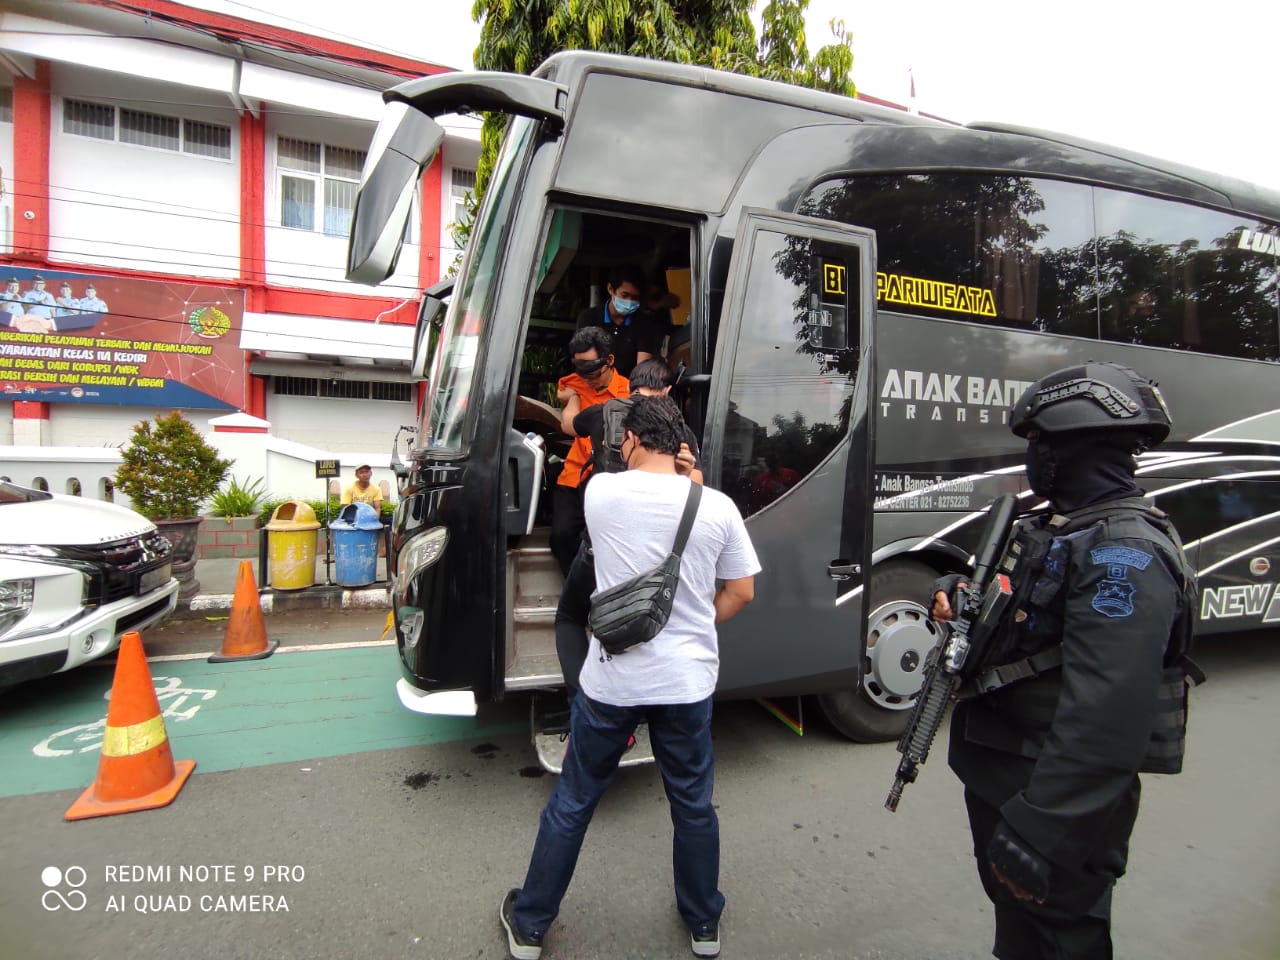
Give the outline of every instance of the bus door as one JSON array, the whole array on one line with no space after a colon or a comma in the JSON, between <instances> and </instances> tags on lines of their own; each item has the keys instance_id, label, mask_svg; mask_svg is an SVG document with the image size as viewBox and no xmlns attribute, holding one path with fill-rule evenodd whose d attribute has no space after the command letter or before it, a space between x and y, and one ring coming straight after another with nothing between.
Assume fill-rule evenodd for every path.
<instances>
[{"instance_id":1,"label":"bus door","mask_svg":"<svg viewBox=\"0 0 1280 960\"><path fill-rule=\"evenodd\" d=\"M709 483L730 496L741 511L764 570L756 578L755 600L744 612L719 628L721 661L719 691L727 695L772 696L814 693L857 686L862 645L862 592L870 567L872 418L868 418L875 305L875 243L873 231L812 218L747 207L739 220L715 351L703 458Z\"/></svg>"}]
</instances>

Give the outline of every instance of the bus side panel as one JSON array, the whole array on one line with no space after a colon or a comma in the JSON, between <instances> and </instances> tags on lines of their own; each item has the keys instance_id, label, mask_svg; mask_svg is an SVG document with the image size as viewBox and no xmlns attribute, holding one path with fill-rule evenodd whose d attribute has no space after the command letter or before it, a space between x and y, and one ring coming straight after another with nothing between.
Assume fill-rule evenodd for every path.
<instances>
[{"instance_id":1,"label":"bus side panel","mask_svg":"<svg viewBox=\"0 0 1280 960\"><path fill-rule=\"evenodd\" d=\"M1095 358L1131 365L1159 383L1175 423L1169 440L1140 458L1138 481L1155 503L1171 515L1182 536L1191 562L1201 571L1201 634L1249 630L1280 623L1280 413L1274 411L1275 364L1018 331L976 324L930 319L880 312L877 396L872 406L878 422L875 544L939 536L967 551L976 532L977 519L956 527L969 511L981 510L998 492L1026 490L1022 467L1025 445L1008 430L1009 411L1026 384L1056 368ZM1028 495L1023 502L1029 508L1037 499Z\"/></svg>"}]
</instances>

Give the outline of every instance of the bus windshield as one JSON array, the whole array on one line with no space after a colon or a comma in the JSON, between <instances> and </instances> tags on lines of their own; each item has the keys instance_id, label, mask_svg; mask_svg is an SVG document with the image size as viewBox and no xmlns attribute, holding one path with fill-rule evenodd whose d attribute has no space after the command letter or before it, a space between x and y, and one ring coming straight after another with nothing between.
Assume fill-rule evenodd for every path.
<instances>
[{"instance_id":1,"label":"bus windshield","mask_svg":"<svg viewBox=\"0 0 1280 960\"><path fill-rule=\"evenodd\" d=\"M452 299L432 363L420 430L423 449L432 452L463 453L468 445L475 418L468 416L473 375L478 356L481 333L490 311L516 191L520 161L530 144L536 120L520 117L514 118L507 142L500 155L481 210L474 225L462 266L458 292Z\"/></svg>"}]
</instances>

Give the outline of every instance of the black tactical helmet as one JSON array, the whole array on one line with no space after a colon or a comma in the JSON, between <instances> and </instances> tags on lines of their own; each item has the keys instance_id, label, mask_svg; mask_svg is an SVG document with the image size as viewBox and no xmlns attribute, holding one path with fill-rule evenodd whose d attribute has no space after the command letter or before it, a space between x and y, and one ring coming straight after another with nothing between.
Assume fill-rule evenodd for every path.
<instances>
[{"instance_id":1,"label":"black tactical helmet","mask_svg":"<svg viewBox=\"0 0 1280 960\"><path fill-rule=\"evenodd\" d=\"M1077 431L1130 431L1139 435L1152 447L1168 437L1172 421L1156 383L1127 367L1111 362L1089 361L1085 364L1059 369L1032 384L1016 402L1010 426L1016 435L1025 439L1032 429L1049 435Z\"/></svg>"}]
</instances>

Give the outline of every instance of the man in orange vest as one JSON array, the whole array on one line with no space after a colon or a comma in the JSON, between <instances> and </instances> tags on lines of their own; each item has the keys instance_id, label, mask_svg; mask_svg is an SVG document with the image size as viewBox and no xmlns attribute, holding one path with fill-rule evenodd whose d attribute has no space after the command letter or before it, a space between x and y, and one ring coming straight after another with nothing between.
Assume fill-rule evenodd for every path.
<instances>
[{"instance_id":1,"label":"man in orange vest","mask_svg":"<svg viewBox=\"0 0 1280 960\"><path fill-rule=\"evenodd\" d=\"M629 381L616 371L607 334L600 327L586 327L576 332L568 346L575 372L559 380L557 396L563 406L561 425L566 434L574 436L572 423L575 416L588 407L604 403L612 398L626 398L630 395ZM575 439L559 476L553 496L550 547L562 571L566 575L578 549L585 523L581 486L584 469L593 457L590 439L580 437Z\"/></svg>"}]
</instances>

